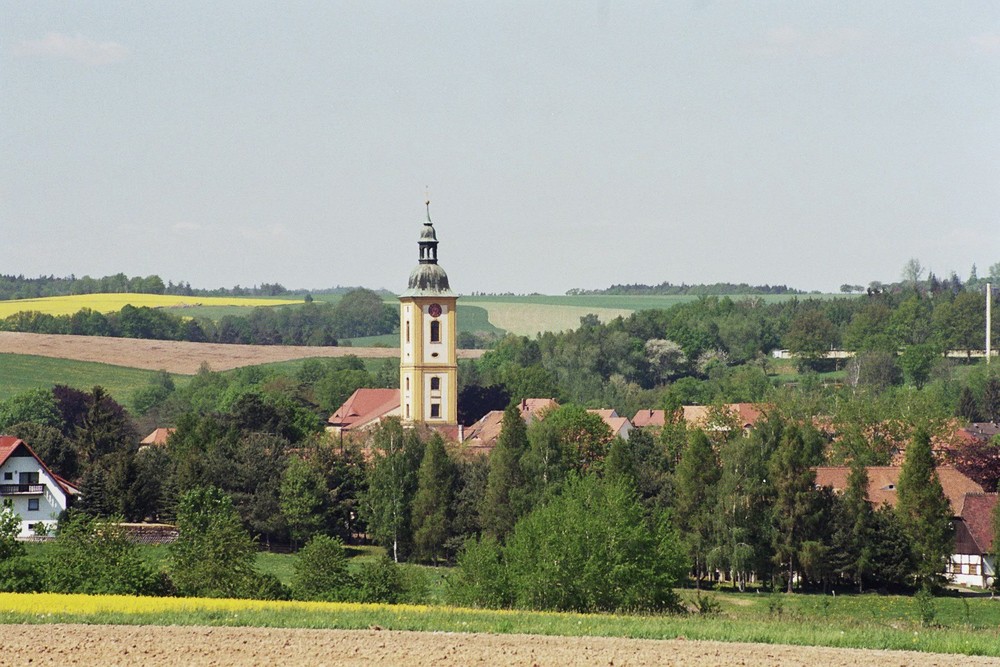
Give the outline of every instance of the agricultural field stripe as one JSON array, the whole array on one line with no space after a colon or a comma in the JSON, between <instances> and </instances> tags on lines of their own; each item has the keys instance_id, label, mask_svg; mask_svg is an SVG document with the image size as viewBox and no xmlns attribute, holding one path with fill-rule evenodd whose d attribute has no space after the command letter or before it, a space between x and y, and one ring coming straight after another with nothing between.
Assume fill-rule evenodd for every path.
<instances>
[{"instance_id":1,"label":"agricultural field stripe","mask_svg":"<svg viewBox=\"0 0 1000 667\"><path fill-rule=\"evenodd\" d=\"M667 615L625 615L485 610L437 606L178 598L155 598L44 593L40 594L0 593L0 622L11 624L65 623L88 624L245 626L282 628L363 629L375 626L388 630L404 630L572 636L596 636L647 639L683 639L852 648L902 650L1000 657L1000 636L996 628L948 627L925 627L909 622L862 622L842 620L708 617L689 614Z\"/></svg>"}]
</instances>

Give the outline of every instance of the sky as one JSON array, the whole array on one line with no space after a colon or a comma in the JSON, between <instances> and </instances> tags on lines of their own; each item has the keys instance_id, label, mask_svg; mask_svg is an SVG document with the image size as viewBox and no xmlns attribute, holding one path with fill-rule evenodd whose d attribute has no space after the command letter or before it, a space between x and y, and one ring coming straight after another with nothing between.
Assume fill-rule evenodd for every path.
<instances>
[{"instance_id":1,"label":"sky","mask_svg":"<svg viewBox=\"0 0 1000 667\"><path fill-rule=\"evenodd\" d=\"M938 275L984 273L1000 259L1000 2L810 2L613 1L265 2L58 2L0 2L0 273L29 275L152 275L202 288L279 282L290 289L356 285L402 291L413 265L428 192L443 265L456 292L560 293L623 284L746 282L836 292L840 285L898 280L905 261L914 257Z\"/></svg>"}]
</instances>

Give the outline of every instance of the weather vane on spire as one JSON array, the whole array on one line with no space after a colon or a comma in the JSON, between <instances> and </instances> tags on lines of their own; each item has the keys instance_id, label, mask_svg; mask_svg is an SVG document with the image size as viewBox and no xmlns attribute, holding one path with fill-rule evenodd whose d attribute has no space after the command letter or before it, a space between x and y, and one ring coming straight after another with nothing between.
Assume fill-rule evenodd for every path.
<instances>
[{"instance_id":1,"label":"weather vane on spire","mask_svg":"<svg viewBox=\"0 0 1000 667\"><path fill-rule=\"evenodd\" d=\"M425 186L425 199L426 199L425 203L427 211L427 222L430 223L431 221L429 210L430 202L429 190L429 186Z\"/></svg>"}]
</instances>

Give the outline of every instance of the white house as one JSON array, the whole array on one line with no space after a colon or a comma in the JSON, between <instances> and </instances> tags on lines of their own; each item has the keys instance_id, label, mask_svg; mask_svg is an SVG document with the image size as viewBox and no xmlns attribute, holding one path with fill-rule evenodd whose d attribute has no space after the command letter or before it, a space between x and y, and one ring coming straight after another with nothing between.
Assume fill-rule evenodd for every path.
<instances>
[{"instance_id":1,"label":"white house","mask_svg":"<svg viewBox=\"0 0 1000 667\"><path fill-rule=\"evenodd\" d=\"M55 529L60 513L70 505L74 496L79 494L79 489L50 471L47 467L25 442L15 437L0 435L0 501L9 506L22 518L20 536L25 537L35 534L39 523L47 529Z\"/></svg>"}]
</instances>

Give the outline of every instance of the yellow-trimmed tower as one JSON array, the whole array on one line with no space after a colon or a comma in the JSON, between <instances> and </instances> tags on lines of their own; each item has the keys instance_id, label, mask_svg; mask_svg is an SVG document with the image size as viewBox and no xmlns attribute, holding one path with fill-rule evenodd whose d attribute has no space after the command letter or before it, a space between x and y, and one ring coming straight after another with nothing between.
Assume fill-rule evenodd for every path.
<instances>
[{"instance_id":1,"label":"yellow-trimmed tower","mask_svg":"<svg viewBox=\"0 0 1000 667\"><path fill-rule=\"evenodd\" d=\"M458 391L456 343L457 334L456 311L457 296L450 290L447 274L437 262L437 237L431 221L427 201L427 218L419 238L419 264L410 274L407 290L400 295L401 338L400 355L400 412L404 425L425 424L431 426L457 425L457 395Z\"/></svg>"}]
</instances>

